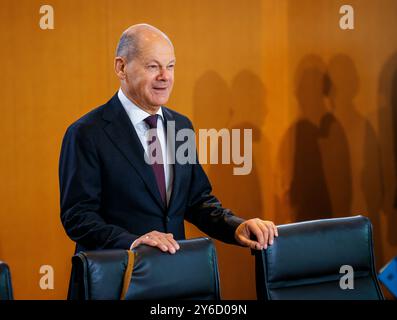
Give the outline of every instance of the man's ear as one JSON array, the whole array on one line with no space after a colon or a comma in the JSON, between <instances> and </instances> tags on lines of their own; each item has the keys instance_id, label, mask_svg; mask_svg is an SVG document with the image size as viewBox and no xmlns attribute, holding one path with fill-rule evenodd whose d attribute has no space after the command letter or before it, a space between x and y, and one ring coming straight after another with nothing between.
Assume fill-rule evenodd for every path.
<instances>
[{"instance_id":1,"label":"man's ear","mask_svg":"<svg viewBox=\"0 0 397 320\"><path fill-rule=\"evenodd\" d=\"M117 75L120 80L125 80L126 76L125 70L126 66L126 62L124 58L122 57L116 57L114 61L114 67L116 75Z\"/></svg>"}]
</instances>

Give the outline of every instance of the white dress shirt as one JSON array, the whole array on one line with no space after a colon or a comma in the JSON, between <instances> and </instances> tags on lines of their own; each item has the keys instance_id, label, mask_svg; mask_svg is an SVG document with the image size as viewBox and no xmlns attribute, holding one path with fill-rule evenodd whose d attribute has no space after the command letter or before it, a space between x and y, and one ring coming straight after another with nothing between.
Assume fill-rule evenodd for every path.
<instances>
[{"instance_id":1,"label":"white dress shirt","mask_svg":"<svg viewBox=\"0 0 397 320\"><path fill-rule=\"evenodd\" d=\"M151 115L147 112L140 108L134 103L126 97L126 96L120 88L118 92L118 97L121 102L131 121L145 151L146 155L148 155L148 133L149 127L144 119ZM169 203L170 198L172 190L173 172L172 164L168 164L167 149L165 131L164 123L164 119L162 111L162 107L161 106L157 112L159 116L157 122L157 135L162 149L162 153L164 164L164 169L166 189L167 203Z\"/></svg>"}]
</instances>

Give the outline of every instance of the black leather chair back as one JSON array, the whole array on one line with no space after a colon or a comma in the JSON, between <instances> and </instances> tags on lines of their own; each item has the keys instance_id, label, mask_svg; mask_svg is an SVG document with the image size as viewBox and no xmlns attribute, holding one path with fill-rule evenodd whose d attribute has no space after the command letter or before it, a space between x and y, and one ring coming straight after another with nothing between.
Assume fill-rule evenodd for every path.
<instances>
[{"instance_id":1,"label":"black leather chair back","mask_svg":"<svg viewBox=\"0 0 397 320\"><path fill-rule=\"evenodd\" d=\"M0 262L0 300L13 300L13 293L10 270L7 264L1 261Z\"/></svg>"},{"instance_id":2,"label":"black leather chair back","mask_svg":"<svg viewBox=\"0 0 397 320\"><path fill-rule=\"evenodd\" d=\"M80 252L72 258L73 269L70 299L85 300L117 300L121 298L128 300L159 299L189 299L216 300L220 299L219 278L217 259L215 248L212 241L207 238L198 238L196 239L178 241L180 248L175 254L164 253L157 248L141 245L129 252L125 250L107 250ZM128 275L128 262L132 263L132 274Z\"/></svg>"},{"instance_id":3,"label":"black leather chair back","mask_svg":"<svg viewBox=\"0 0 397 320\"><path fill-rule=\"evenodd\" d=\"M306 299L310 300L321 299L325 300L332 299L338 300L347 299L384 299L379 285L375 269L372 238L372 227L368 218L361 216L350 217L319 220L288 224L278 226L279 236L267 250L254 252L256 263L256 283L258 299L273 300L297 300ZM340 274L342 265L352 266L354 274L353 289L342 289L339 282L344 282L345 270Z\"/></svg>"}]
</instances>

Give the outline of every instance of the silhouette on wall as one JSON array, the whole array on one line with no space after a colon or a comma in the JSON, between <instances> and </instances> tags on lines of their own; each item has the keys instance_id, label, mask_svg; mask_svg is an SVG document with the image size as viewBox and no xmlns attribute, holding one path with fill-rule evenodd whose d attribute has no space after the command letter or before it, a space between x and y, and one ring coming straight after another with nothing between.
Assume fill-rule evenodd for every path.
<instances>
[{"instance_id":1,"label":"silhouette on wall","mask_svg":"<svg viewBox=\"0 0 397 320\"><path fill-rule=\"evenodd\" d=\"M352 170L352 175L356 182L358 188L355 192L355 197L357 202L353 203L352 214L362 214L370 218L373 226L375 249L375 254L378 266L383 260L383 254L381 236L381 227L380 220L382 196L380 152L377 136L374 129L370 122L358 111L363 109L359 108L355 105L354 99L359 90L359 81L358 72L352 59L346 55L339 54L332 57L329 62L329 73L331 80L330 100L333 111L345 128L350 143ZM365 201L359 199L363 197Z\"/></svg>"},{"instance_id":2,"label":"silhouette on wall","mask_svg":"<svg viewBox=\"0 0 397 320\"><path fill-rule=\"evenodd\" d=\"M339 216L347 216L351 214L352 194L352 178L349 146L344 127L336 116L330 102L329 98L334 86L328 72L326 64L319 56L311 54L303 57L298 64L295 74L295 94L298 105L298 119L286 132L282 140L279 151L278 158L285 173L279 178L281 187L281 198L277 201L286 203L293 221L299 221L328 218Z\"/></svg>"},{"instance_id":3,"label":"silhouette on wall","mask_svg":"<svg viewBox=\"0 0 397 320\"><path fill-rule=\"evenodd\" d=\"M295 93L297 100L300 113L299 117L295 124L287 131L286 138L292 148L292 175L290 187L288 191L288 198L296 221L318 219L331 217L332 213L332 206L323 165L323 157L321 151L320 139L322 138L321 122L327 111L324 99L326 74L326 70L325 65L319 56L309 55L302 59L298 66L296 73L296 84Z\"/></svg>"},{"instance_id":4,"label":"silhouette on wall","mask_svg":"<svg viewBox=\"0 0 397 320\"><path fill-rule=\"evenodd\" d=\"M397 234L396 230L397 222L397 135L397 52L395 52L389 58L384 65L380 73L378 92L378 112L379 142L381 147L382 159L382 187L383 195L382 208L387 220L387 242L393 246L397 245ZM387 260L393 257L390 255Z\"/></svg>"},{"instance_id":5,"label":"silhouette on wall","mask_svg":"<svg viewBox=\"0 0 397 320\"><path fill-rule=\"evenodd\" d=\"M253 158L252 171L247 175L233 175L234 164L212 164L207 167L208 175L213 187L213 192L220 200L225 207L229 208L238 215L247 219L257 217L265 218L262 200L262 191L257 162L262 167L268 168L267 158L263 153L267 149L266 141L261 132L266 110L264 103L264 87L258 76L247 70L243 70L236 75L232 82L231 87L214 71L208 71L197 81L194 94L194 121L196 128L235 129L253 129ZM222 299L256 299L254 268L254 261L248 249L228 245L217 241L216 244L218 253L221 276ZM243 137L241 132L240 147L242 156L243 152ZM221 148L218 148L218 160L221 161ZM260 173L266 174L266 169ZM234 292L233 296L228 292Z\"/></svg>"}]
</instances>

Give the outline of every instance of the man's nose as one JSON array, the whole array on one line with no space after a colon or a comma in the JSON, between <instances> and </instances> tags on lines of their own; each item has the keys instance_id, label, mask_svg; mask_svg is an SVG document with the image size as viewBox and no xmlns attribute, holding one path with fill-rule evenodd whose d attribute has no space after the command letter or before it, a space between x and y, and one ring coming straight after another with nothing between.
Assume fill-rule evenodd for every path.
<instances>
[{"instance_id":1,"label":"man's nose","mask_svg":"<svg viewBox=\"0 0 397 320\"><path fill-rule=\"evenodd\" d=\"M158 80L168 81L170 79L171 75L171 71L170 71L165 67L163 67L159 69L159 73L157 79Z\"/></svg>"}]
</instances>

